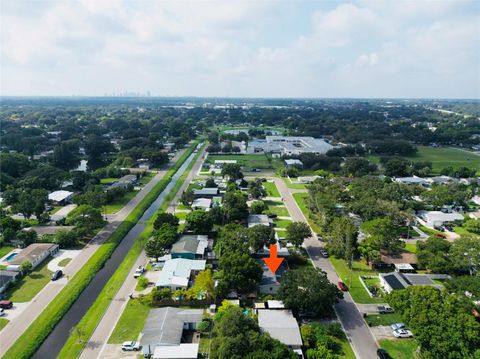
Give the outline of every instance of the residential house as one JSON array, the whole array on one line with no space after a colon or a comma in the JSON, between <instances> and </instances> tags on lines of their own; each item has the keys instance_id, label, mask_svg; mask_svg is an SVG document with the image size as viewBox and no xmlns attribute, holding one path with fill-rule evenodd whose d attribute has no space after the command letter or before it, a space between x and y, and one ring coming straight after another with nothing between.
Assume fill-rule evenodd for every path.
<instances>
[{"instance_id":1,"label":"residential house","mask_svg":"<svg viewBox=\"0 0 480 359\"><path fill-rule=\"evenodd\" d=\"M417 176L412 176L414 177L400 177L393 179L397 182L403 184L413 185L417 185L425 187L427 187L431 184L426 180Z\"/></svg>"},{"instance_id":2,"label":"residential house","mask_svg":"<svg viewBox=\"0 0 480 359\"><path fill-rule=\"evenodd\" d=\"M203 317L203 309L189 309L169 307L151 309L147 318L142 334L140 342L145 357L152 357L155 359L179 358L186 359L196 359L198 356L198 343L183 343L184 331L195 330L198 323L202 321Z\"/></svg>"},{"instance_id":3,"label":"residential house","mask_svg":"<svg viewBox=\"0 0 480 359\"><path fill-rule=\"evenodd\" d=\"M260 214L250 214L248 217L248 228L250 228L257 225L271 226L272 222L268 215Z\"/></svg>"},{"instance_id":4,"label":"residential house","mask_svg":"<svg viewBox=\"0 0 480 359\"><path fill-rule=\"evenodd\" d=\"M4 293L8 288L8 287L16 281L20 276L20 272L16 271L6 270L0 270L0 293Z\"/></svg>"},{"instance_id":5,"label":"residential house","mask_svg":"<svg viewBox=\"0 0 480 359\"><path fill-rule=\"evenodd\" d=\"M262 294L275 294L278 290L280 286L280 279L288 267L284 259L281 264L275 273L271 272L263 260L258 261L262 266L263 273L261 280L259 284L259 292Z\"/></svg>"},{"instance_id":6,"label":"residential house","mask_svg":"<svg viewBox=\"0 0 480 359\"><path fill-rule=\"evenodd\" d=\"M288 167L297 167L301 168L303 167L303 163L300 160L296 159L285 159L285 165Z\"/></svg>"},{"instance_id":7,"label":"residential house","mask_svg":"<svg viewBox=\"0 0 480 359\"><path fill-rule=\"evenodd\" d=\"M267 309L258 309L258 323L261 331L268 333L273 338L278 340L302 356L301 346L302 348L302 339L297 321L290 310L280 309L271 310Z\"/></svg>"},{"instance_id":8,"label":"residential house","mask_svg":"<svg viewBox=\"0 0 480 359\"><path fill-rule=\"evenodd\" d=\"M417 215L417 219L421 223L430 228L439 227L444 225L448 223L452 223L458 221L464 221L464 216L457 212L453 211L450 213L446 213L439 211L420 211L418 217Z\"/></svg>"},{"instance_id":9,"label":"residential house","mask_svg":"<svg viewBox=\"0 0 480 359\"><path fill-rule=\"evenodd\" d=\"M121 188L126 189L131 186L135 184L137 180L137 176L134 174L129 174L122 177L118 180L107 187L107 191L111 190L115 188Z\"/></svg>"},{"instance_id":10,"label":"residential house","mask_svg":"<svg viewBox=\"0 0 480 359\"><path fill-rule=\"evenodd\" d=\"M207 211L211 208L212 204L212 199L208 198L196 198L192 203L191 208L195 210L202 210Z\"/></svg>"},{"instance_id":11,"label":"residential house","mask_svg":"<svg viewBox=\"0 0 480 359\"><path fill-rule=\"evenodd\" d=\"M53 192L48 195L48 200L49 200L58 205L64 205L68 203L72 200L73 196L74 193L69 191L63 190L59 190Z\"/></svg>"},{"instance_id":12,"label":"residential house","mask_svg":"<svg viewBox=\"0 0 480 359\"><path fill-rule=\"evenodd\" d=\"M387 293L391 293L393 290L397 290L404 289L410 286L415 285L425 285L434 286L438 288L443 288L443 286L436 284L432 279L431 275L419 274L414 274L402 273L398 271L382 274L379 275L380 283L383 288Z\"/></svg>"},{"instance_id":13,"label":"residential house","mask_svg":"<svg viewBox=\"0 0 480 359\"><path fill-rule=\"evenodd\" d=\"M220 195L220 192L218 188L214 187L212 188L195 189L193 192L196 199L197 198L207 198L212 199L212 198Z\"/></svg>"},{"instance_id":14,"label":"residential house","mask_svg":"<svg viewBox=\"0 0 480 359\"><path fill-rule=\"evenodd\" d=\"M178 258L193 259L200 259L204 258L206 250L208 246L208 235L184 235L175 243L174 243L170 252L172 259Z\"/></svg>"},{"instance_id":15,"label":"residential house","mask_svg":"<svg viewBox=\"0 0 480 359\"><path fill-rule=\"evenodd\" d=\"M7 267L7 270L19 271L21 265L24 261L28 261L32 264L32 268L35 268L43 262L46 258L55 254L58 252L59 248L58 244L48 243L33 243L22 250L16 257L12 259Z\"/></svg>"},{"instance_id":16,"label":"residential house","mask_svg":"<svg viewBox=\"0 0 480 359\"><path fill-rule=\"evenodd\" d=\"M169 288L173 291L181 289L185 289L189 287L190 282L199 271L205 270L206 260L194 260L182 258L176 258L165 261L156 283L157 288Z\"/></svg>"}]
</instances>

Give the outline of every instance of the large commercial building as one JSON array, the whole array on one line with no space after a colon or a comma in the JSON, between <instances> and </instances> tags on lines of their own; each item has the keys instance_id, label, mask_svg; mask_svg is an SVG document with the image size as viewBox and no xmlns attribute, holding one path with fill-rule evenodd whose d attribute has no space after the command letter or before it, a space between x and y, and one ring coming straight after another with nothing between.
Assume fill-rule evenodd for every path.
<instances>
[{"instance_id":1,"label":"large commercial building","mask_svg":"<svg viewBox=\"0 0 480 359\"><path fill-rule=\"evenodd\" d=\"M271 153L272 155L283 156L297 156L303 153L307 153L324 154L335 147L325 141L326 140L310 137L288 136L266 136L266 140L256 140L249 143L247 153L253 154L254 153Z\"/></svg>"}]
</instances>

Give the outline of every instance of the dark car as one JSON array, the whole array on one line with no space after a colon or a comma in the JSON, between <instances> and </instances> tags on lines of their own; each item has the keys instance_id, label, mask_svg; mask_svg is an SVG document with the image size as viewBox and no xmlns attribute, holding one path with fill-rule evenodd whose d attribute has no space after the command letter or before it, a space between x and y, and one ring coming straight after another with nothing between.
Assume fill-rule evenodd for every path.
<instances>
[{"instance_id":1,"label":"dark car","mask_svg":"<svg viewBox=\"0 0 480 359\"><path fill-rule=\"evenodd\" d=\"M340 290L345 292L348 291L348 287L341 281L338 282L338 287Z\"/></svg>"},{"instance_id":2,"label":"dark car","mask_svg":"<svg viewBox=\"0 0 480 359\"><path fill-rule=\"evenodd\" d=\"M327 258L329 256L327 250L323 248L320 249L320 253L321 253L323 257Z\"/></svg>"},{"instance_id":3,"label":"dark car","mask_svg":"<svg viewBox=\"0 0 480 359\"><path fill-rule=\"evenodd\" d=\"M384 349L380 348L378 349L377 350L377 357L380 359L390 359L390 356Z\"/></svg>"},{"instance_id":4,"label":"dark car","mask_svg":"<svg viewBox=\"0 0 480 359\"><path fill-rule=\"evenodd\" d=\"M278 217L278 215L276 214L268 214L268 218L274 219Z\"/></svg>"},{"instance_id":5,"label":"dark car","mask_svg":"<svg viewBox=\"0 0 480 359\"><path fill-rule=\"evenodd\" d=\"M435 233L434 236L439 238L443 238L443 239L447 238L446 235L445 235L441 233Z\"/></svg>"},{"instance_id":6,"label":"dark car","mask_svg":"<svg viewBox=\"0 0 480 359\"><path fill-rule=\"evenodd\" d=\"M391 307L387 306L377 306L377 309L380 314L384 314L393 313L394 311Z\"/></svg>"},{"instance_id":7,"label":"dark car","mask_svg":"<svg viewBox=\"0 0 480 359\"><path fill-rule=\"evenodd\" d=\"M4 300L0 301L0 308L3 309L11 309L13 306L13 302L9 300Z\"/></svg>"},{"instance_id":8,"label":"dark car","mask_svg":"<svg viewBox=\"0 0 480 359\"><path fill-rule=\"evenodd\" d=\"M439 226L434 226L434 229L441 232L444 232L445 230L443 227Z\"/></svg>"},{"instance_id":9,"label":"dark car","mask_svg":"<svg viewBox=\"0 0 480 359\"><path fill-rule=\"evenodd\" d=\"M58 270L56 271L52 274L51 279L53 281L55 281L59 279L63 276L63 274L62 270Z\"/></svg>"}]
</instances>

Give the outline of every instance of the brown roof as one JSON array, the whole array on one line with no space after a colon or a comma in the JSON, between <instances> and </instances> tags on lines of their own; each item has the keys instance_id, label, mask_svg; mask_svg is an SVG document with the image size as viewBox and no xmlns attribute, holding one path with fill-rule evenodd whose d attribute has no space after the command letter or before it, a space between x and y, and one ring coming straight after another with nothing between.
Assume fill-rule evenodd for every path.
<instances>
[{"instance_id":1,"label":"brown roof","mask_svg":"<svg viewBox=\"0 0 480 359\"><path fill-rule=\"evenodd\" d=\"M382 253L381 256L381 261L387 264L398 264L403 263L416 264L417 262L417 258L416 254L409 252L401 252L403 253L395 254L390 254Z\"/></svg>"},{"instance_id":2,"label":"brown roof","mask_svg":"<svg viewBox=\"0 0 480 359\"><path fill-rule=\"evenodd\" d=\"M21 251L10 263L12 265L20 265L23 261L27 260L32 261L37 257L54 247L58 247L58 244L48 243L35 243L30 245Z\"/></svg>"}]
</instances>

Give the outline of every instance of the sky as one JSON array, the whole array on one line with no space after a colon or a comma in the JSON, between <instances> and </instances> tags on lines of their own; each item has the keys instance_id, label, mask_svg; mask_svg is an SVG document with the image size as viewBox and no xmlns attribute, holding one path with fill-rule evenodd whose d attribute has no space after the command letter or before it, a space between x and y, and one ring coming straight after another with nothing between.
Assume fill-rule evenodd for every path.
<instances>
[{"instance_id":1,"label":"sky","mask_svg":"<svg viewBox=\"0 0 480 359\"><path fill-rule=\"evenodd\" d=\"M129 92L150 93L154 96L363 98L480 98L480 1L454 0L361 0L357 1L247 0L208 1L98 0L61 1L29 0L0 0L1 43L0 74L0 94L11 96L102 96L106 94Z\"/></svg>"}]
</instances>

